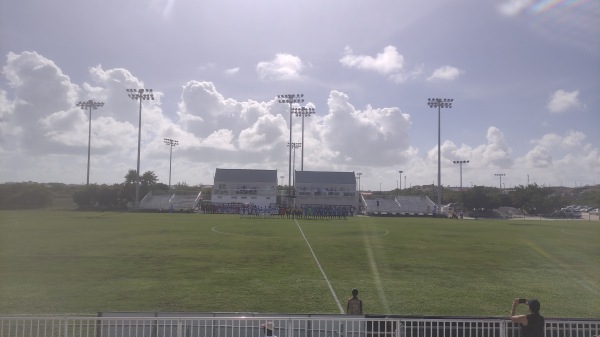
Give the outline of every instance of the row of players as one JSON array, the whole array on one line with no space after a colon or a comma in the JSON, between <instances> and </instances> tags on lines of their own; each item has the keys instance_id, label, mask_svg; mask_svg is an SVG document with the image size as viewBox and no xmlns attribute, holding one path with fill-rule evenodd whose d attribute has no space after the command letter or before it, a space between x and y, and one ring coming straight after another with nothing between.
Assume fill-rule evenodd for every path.
<instances>
[{"instance_id":1,"label":"row of players","mask_svg":"<svg viewBox=\"0 0 600 337\"><path fill-rule=\"evenodd\" d=\"M218 214L238 214L242 217L261 218L315 219L345 219L349 216L353 216L355 211L353 207L348 205L303 205L300 207L290 207L278 206L264 207L253 205L248 205L233 203L226 203L222 204L217 204L203 205L201 209L203 213Z\"/></svg>"}]
</instances>

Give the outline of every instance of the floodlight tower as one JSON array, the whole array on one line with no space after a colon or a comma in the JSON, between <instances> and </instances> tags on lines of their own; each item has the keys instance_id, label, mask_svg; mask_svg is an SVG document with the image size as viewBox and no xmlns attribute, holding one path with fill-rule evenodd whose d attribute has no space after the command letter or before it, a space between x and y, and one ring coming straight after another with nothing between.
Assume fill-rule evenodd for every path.
<instances>
[{"instance_id":1,"label":"floodlight tower","mask_svg":"<svg viewBox=\"0 0 600 337\"><path fill-rule=\"evenodd\" d=\"M92 100L86 101L81 101L75 104L83 110L89 109L89 120L88 143L88 151L87 172L86 185L89 185L90 165L90 160L91 138L91 126L92 114L92 110L102 106L105 104L102 102L96 102Z\"/></svg>"},{"instance_id":2,"label":"floodlight tower","mask_svg":"<svg viewBox=\"0 0 600 337\"><path fill-rule=\"evenodd\" d=\"M309 117L316 112L314 108L299 107L301 108L293 108L292 110L294 113L296 117L302 117L302 134L301 145L302 143L301 152L301 171L303 171L303 155L305 146L304 145L304 116Z\"/></svg>"},{"instance_id":3,"label":"floodlight tower","mask_svg":"<svg viewBox=\"0 0 600 337\"><path fill-rule=\"evenodd\" d=\"M138 206L139 200L140 176L140 158L141 136L141 125L142 103L143 100L154 100L153 89L126 89L128 95L131 99L139 101L139 115L138 138L137 163L136 180L135 208L139 207Z\"/></svg>"},{"instance_id":4,"label":"floodlight tower","mask_svg":"<svg viewBox=\"0 0 600 337\"><path fill-rule=\"evenodd\" d=\"M460 168L460 190L462 193L462 165L470 162L468 161L470 160L459 160L457 161L453 161L454 164L459 164Z\"/></svg>"},{"instance_id":5,"label":"floodlight tower","mask_svg":"<svg viewBox=\"0 0 600 337\"><path fill-rule=\"evenodd\" d=\"M441 108L451 108L452 106L453 99L443 98L429 98L427 103L430 108L438 108L438 207L438 212L441 212L442 186L441 185L441 123L441 111L440 113Z\"/></svg>"},{"instance_id":6,"label":"floodlight tower","mask_svg":"<svg viewBox=\"0 0 600 337\"><path fill-rule=\"evenodd\" d=\"M494 175L499 177L499 185L500 191L502 194L502 177L506 175L507 174L501 173L497 173Z\"/></svg>"},{"instance_id":7,"label":"floodlight tower","mask_svg":"<svg viewBox=\"0 0 600 337\"><path fill-rule=\"evenodd\" d=\"M302 143L296 142L292 142L294 143L288 143L287 146L293 148L293 167L294 177L293 182L295 188L295 157L296 159L295 153L296 149L302 147Z\"/></svg>"},{"instance_id":8,"label":"floodlight tower","mask_svg":"<svg viewBox=\"0 0 600 337\"><path fill-rule=\"evenodd\" d=\"M170 138L164 138L165 145L170 146L170 151L169 178L169 191L171 188L171 169L172 157L172 153L173 147L178 145L178 140L168 139Z\"/></svg>"},{"instance_id":9,"label":"floodlight tower","mask_svg":"<svg viewBox=\"0 0 600 337\"><path fill-rule=\"evenodd\" d=\"M402 174L403 172L401 169L399 172L399 190L403 189L401 187Z\"/></svg>"},{"instance_id":10,"label":"floodlight tower","mask_svg":"<svg viewBox=\"0 0 600 337\"><path fill-rule=\"evenodd\" d=\"M292 143L292 103L300 103L304 102L303 94L284 94L282 95L277 95L279 103L285 103L289 104L290 118L290 136L289 143ZM292 164L292 146L289 149L289 168L288 172L289 174L288 179L289 183L288 188L288 196L291 197L292 193L291 194Z\"/></svg>"}]
</instances>

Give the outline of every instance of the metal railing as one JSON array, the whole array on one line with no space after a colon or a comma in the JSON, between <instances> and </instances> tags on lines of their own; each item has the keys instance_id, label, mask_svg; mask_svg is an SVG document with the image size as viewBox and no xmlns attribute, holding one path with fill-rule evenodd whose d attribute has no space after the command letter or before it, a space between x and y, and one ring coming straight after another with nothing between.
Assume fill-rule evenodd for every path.
<instances>
[{"instance_id":1,"label":"metal railing","mask_svg":"<svg viewBox=\"0 0 600 337\"><path fill-rule=\"evenodd\" d=\"M480 319L392 318L388 317L380 318L343 316L303 317L284 316L264 317L220 317L207 315L203 317L33 317L0 317L0 337L123 337L262 337L267 336L290 337L494 337L520 337L519 327L506 319ZM600 337L600 320L590 320L546 319L546 337Z\"/></svg>"}]
</instances>

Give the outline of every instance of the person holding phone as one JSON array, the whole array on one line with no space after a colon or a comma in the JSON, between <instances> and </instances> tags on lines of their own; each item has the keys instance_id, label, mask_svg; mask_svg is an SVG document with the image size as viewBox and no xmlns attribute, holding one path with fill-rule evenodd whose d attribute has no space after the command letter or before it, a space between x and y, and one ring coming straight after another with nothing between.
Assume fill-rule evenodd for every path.
<instances>
[{"instance_id":1,"label":"person holding phone","mask_svg":"<svg viewBox=\"0 0 600 337\"><path fill-rule=\"evenodd\" d=\"M519 323L521 328L521 337L545 337L545 324L544 317L540 315L540 303L537 299L529 300L522 298L517 298L513 300L510 316L511 321L515 323ZM524 304L528 306L530 312L526 315L515 315L516 309L519 304Z\"/></svg>"}]
</instances>

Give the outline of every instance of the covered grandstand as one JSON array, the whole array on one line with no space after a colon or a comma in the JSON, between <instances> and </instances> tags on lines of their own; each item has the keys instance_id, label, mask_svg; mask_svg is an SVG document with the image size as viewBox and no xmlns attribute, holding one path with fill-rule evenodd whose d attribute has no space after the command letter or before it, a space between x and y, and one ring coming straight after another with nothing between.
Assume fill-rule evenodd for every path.
<instances>
[{"instance_id":1,"label":"covered grandstand","mask_svg":"<svg viewBox=\"0 0 600 337\"><path fill-rule=\"evenodd\" d=\"M358 207L358 194L356 188L355 172L306 171L295 171L295 194L296 198L295 205L302 208L313 207L331 207L333 206L351 209L353 214Z\"/></svg>"}]
</instances>

